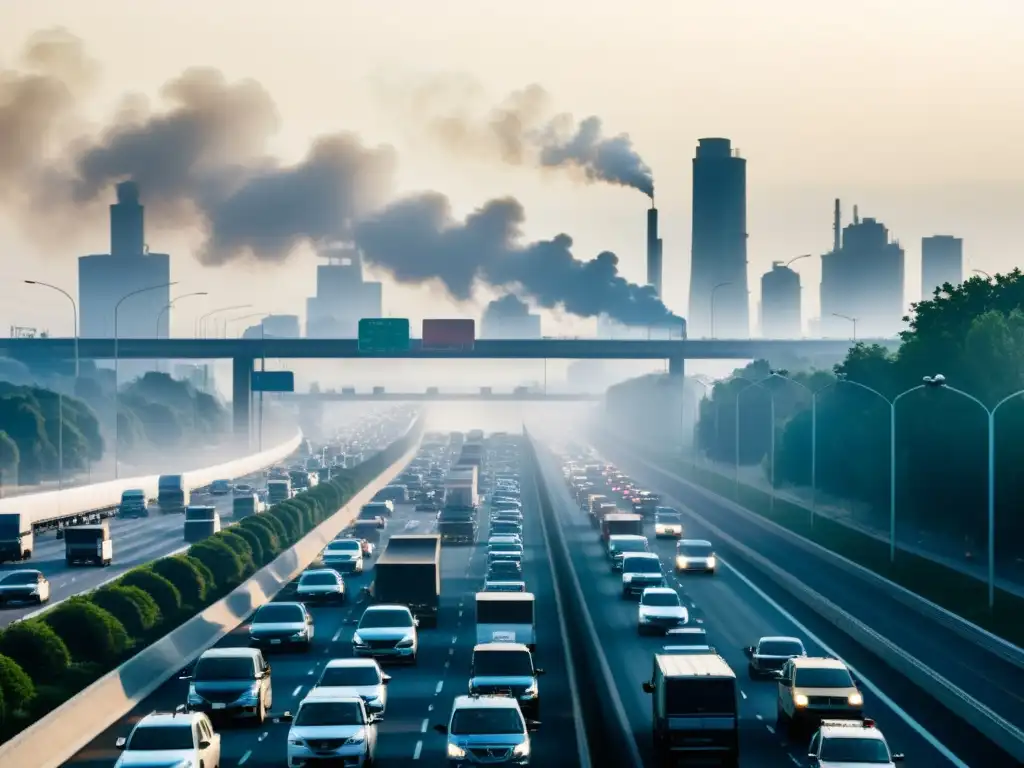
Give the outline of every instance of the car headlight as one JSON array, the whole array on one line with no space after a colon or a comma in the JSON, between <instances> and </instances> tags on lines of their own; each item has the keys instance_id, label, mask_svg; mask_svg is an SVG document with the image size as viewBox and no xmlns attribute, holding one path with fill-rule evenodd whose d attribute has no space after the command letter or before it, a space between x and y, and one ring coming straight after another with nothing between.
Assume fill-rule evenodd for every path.
<instances>
[{"instance_id":1,"label":"car headlight","mask_svg":"<svg viewBox=\"0 0 1024 768\"><path fill-rule=\"evenodd\" d=\"M365 736L361 731L348 739L346 742L347 745L357 745L363 743L365 740Z\"/></svg>"},{"instance_id":2,"label":"car headlight","mask_svg":"<svg viewBox=\"0 0 1024 768\"><path fill-rule=\"evenodd\" d=\"M513 755L520 757L524 757L529 756L530 752L530 745L529 741L524 741L514 746L513 751Z\"/></svg>"},{"instance_id":3,"label":"car headlight","mask_svg":"<svg viewBox=\"0 0 1024 768\"><path fill-rule=\"evenodd\" d=\"M396 647L400 647L404 648L413 646L414 638L413 636L406 636L396 644Z\"/></svg>"},{"instance_id":4,"label":"car headlight","mask_svg":"<svg viewBox=\"0 0 1024 768\"><path fill-rule=\"evenodd\" d=\"M809 701L807 696L802 694L796 694L794 697L794 702L795 706L800 707L805 707L808 705Z\"/></svg>"},{"instance_id":5,"label":"car headlight","mask_svg":"<svg viewBox=\"0 0 1024 768\"><path fill-rule=\"evenodd\" d=\"M539 692L539 688L537 682L535 681L524 690L522 694L523 698L533 698L537 696Z\"/></svg>"},{"instance_id":6,"label":"car headlight","mask_svg":"<svg viewBox=\"0 0 1024 768\"><path fill-rule=\"evenodd\" d=\"M633 579L633 574L624 574L622 578L625 584L629 584Z\"/></svg>"},{"instance_id":7,"label":"car headlight","mask_svg":"<svg viewBox=\"0 0 1024 768\"><path fill-rule=\"evenodd\" d=\"M651 617L645 614L641 613L639 617L641 623L648 623L651 621Z\"/></svg>"},{"instance_id":8,"label":"car headlight","mask_svg":"<svg viewBox=\"0 0 1024 768\"><path fill-rule=\"evenodd\" d=\"M294 633L292 636L294 638L304 638L307 634L307 628L302 628Z\"/></svg>"},{"instance_id":9,"label":"car headlight","mask_svg":"<svg viewBox=\"0 0 1024 768\"><path fill-rule=\"evenodd\" d=\"M252 701L256 700L260 692L260 687L258 683L254 683L249 689L240 695L239 700Z\"/></svg>"},{"instance_id":10,"label":"car headlight","mask_svg":"<svg viewBox=\"0 0 1024 768\"><path fill-rule=\"evenodd\" d=\"M30 589L30 594L35 595L39 594L40 587L40 586L41 585L37 584Z\"/></svg>"},{"instance_id":11,"label":"car headlight","mask_svg":"<svg viewBox=\"0 0 1024 768\"><path fill-rule=\"evenodd\" d=\"M714 569L716 566L716 559L713 555L707 558L706 564L708 568Z\"/></svg>"},{"instance_id":12,"label":"car headlight","mask_svg":"<svg viewBox=\"0 0 1024 768\"><path fill-rule=\"evenodd\" d=\"M855 692L850 694L848 698L848 703L852 706L863 706L863 696L859 692Z\"/></svg>"},{"instance_id":13,"label":"car headlight","mask_svg":"<svg viewBox=\"0 0 1024 768\"><path fill-rule=\"evenodd\" d=\"M449 759L460 759L466 757L466 751L457 745L449 742L447 746L447 755Z\"/></svg>"},{"instance_id":14,"label":"car headlight","mask_svg":"<svg viewBox=\"0 0 1024 768\"><path fill-rule=\"evenodd\" d=\"M683 568L687 566L689 562L687 557L682 556L676 557L676 563L677 567Z\"/></svg>"},{"instance_id":15,"label":"car headlight","mask_svg":"<svg viewBox=\"0 0 1024 768\"><path fill-rule=\"evenodd\" d=\"M288 743L293 746L305 746L304 742L301 738L290 736L288 740Z\"/></svg>"},{"instance_id":16,"label":"car headlight","mask_svg":"<svg viewBox=\"0 0 1024 768\"><path fill-rule=\"evenodd\" d=\"M358 633L354 633L352 639L352 645L359 647L366 647L367 645L365 641L361 637Z\"/></svg>"}]
</instances>

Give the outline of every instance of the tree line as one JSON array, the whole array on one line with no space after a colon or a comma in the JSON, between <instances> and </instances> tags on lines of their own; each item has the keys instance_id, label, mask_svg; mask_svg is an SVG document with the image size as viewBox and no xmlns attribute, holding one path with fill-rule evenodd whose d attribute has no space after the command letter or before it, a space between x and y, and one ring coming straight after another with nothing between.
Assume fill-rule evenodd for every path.
<instances>
[{"instance_id":1,"label":"tree line","mask_svg":"<svg viewBox=\"0 0 1024 768\"><path fill-rule=\"evenodd\" d=\"M961 537L972 547L987 541L988 414L982 406L952 389L970 394L990 409L1005 399L994 417L997 545L1003 556L1021 552L1016 538L1024 532L1024 518L1017 503L1024 488L1024 474L1016 471L1024 458L1024 448L1017 436L1024 433L1024 386L1024 275L1018 269L991 281L975 277L957 286L945 284L928 300L914 304L895 354L879 346L856 345L832 371L798 370L774 371L765 361L756 361L736 371L733 378L715 383L699 407L698 447L717 462L762 465L768 479L774 439L775 486L811 486L812 431L816 433L816 487L823 492L867 503L880 514L888 515L890 494L891 429L894 418L897 519L904 524ZM926 386L923 378L942 374L947 387Z\"/></svg>"}]
</instances>

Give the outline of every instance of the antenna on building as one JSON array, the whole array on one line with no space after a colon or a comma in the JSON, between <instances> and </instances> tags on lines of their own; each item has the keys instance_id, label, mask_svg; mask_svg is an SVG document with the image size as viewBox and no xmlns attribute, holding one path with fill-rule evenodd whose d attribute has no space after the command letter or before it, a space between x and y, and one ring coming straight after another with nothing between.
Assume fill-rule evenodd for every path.
<instances>
[{"instance_id":1,"label":"antenna on building","mask_svg":"<svg viewBox=\"0 0 1024 768\"><path fill-rule=\"evenodd\" d=\"M841 229L842 225L841 220L841 202L839 198L836 198L834 202L834 216L833 229L834 235L833 252L837 252L841 250Z\"/></svg>"},{"instance_id":2,"label":"antenna on building","mask_svg":"<svg viewBox=\"0 0 1024 768\"><path fill-rule=\"evenodd\" d=\"M853 212L853 224L858 225L860 221L858 209L858 205L854 205Z\"/></svg>"}]
</instances>

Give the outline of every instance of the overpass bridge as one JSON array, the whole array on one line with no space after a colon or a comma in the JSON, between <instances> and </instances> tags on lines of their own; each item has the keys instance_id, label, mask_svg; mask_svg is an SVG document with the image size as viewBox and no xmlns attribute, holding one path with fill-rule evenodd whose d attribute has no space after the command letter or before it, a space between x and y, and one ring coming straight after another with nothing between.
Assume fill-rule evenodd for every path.
<instances>
[{"instance_id":1,"label":"overpass bridge","mask_svg":"<svg viewBox=\"0 0 1024 768\"><path fill-rule=\"evenodd\" d=\"M251 378L255 360L263 358L292 359L583 359L606 360L668 360L670 374L684 376L686 359L709 360L778 359L782 356L811 356L826 355L841 359L852 345L849 340L823 339L686 339L664 340L545 339L533 340L476 340L471 348L451 349L425 348L420 339L411 339L408 349L378 352L360 351L358 339L296 339L274 338L246 339L128 338L49 338L0 338L0 356L25 360L72 360L76 354L82 359L203 360L231 359L233 366L233 419L236 432L244 438L248 434L250 421ZM891 349L898 349L899 339L863 339L864 344L879 344Z\"/></svg>"},{"instance_id":2,"label":"overpass bridge","mask_svg":"<svg viewBox=\"0 0 1024 768\"><path fill-rule=\"evenodd\" d=\"M585 393L520 392L444 392L427 390L419 393L363 392L343 392L291 393L284 395L288 400L309 401L337 401L348 402L371 401L414 402L554 402L597 402L603 399L603 394Z\"/></svg>"}]
</instances>

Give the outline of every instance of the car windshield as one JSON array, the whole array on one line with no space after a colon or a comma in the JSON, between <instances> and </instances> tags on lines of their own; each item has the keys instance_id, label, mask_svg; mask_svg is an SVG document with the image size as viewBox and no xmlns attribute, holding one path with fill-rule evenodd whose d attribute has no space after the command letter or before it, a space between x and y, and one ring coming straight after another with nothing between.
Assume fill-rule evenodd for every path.
<instances>
[{"instance_id":1,"label":"car windshield","mask_svg":"<svg viewBox=\"0 0 1024 768\"><path fill-rule=\"evenodd\" d=\"M680 606L680 601L678 595L673 592L662 593L645 593L642 597L642 604L647 606L676 607Z\"/></svg>"},{"instance_id":2,"label":"car windshield","mask_svg":"<svg viewBox=\"0 0 1024 768\"><path fill-rule=\"evenodd\" d=\"M326 687L372 686L382 683L380 673L375 666L354 666L352 667L327 667L322 674L318 685Z\"/></svg>"},{"instance_id":3,"label":"car windshield","mask_svg":"<svg viewBox=\"0 0 1024 768\"><path fill-rule=\"evenodd\" d=\"M21 573L13 573L4 578L0 584L7 585L14 585L35 584L38 580L38 574L31 572L25 572Z\"/></svg>"},{"instance_id":4,"label":"car windshield","mask_svg":"<svg viewBox=\"0 0 1024 768\"><path fill-rule=\"evenodd\" d=\"M412 618L408 611L394 609L395 610L367 610L363 615L358 627L362 628L389 628L408 627L413 625Z\"/></svg>"},{"instance_id":5,"label":"car windshield","mask_svg":"<svg viewBox=\"0 0 1024 768\"><path fill-rule=\"evenodd\" d=\"M638 557L626 557L624 564L624 570L629 573L659 573L661 569L659 560L654 558Z\"/></svg>"},{"instance_id":6,"label":"car windshield","mask_svg":"<svg viewBox=\"0 0 1024 768\"><path fill-rule=\"evenodd\" d=\"M340 541L332 542L328 545L327 550L329 552L338 552L357 551L361 550L361 543L356 540L348 540L346 541Z\"/></svg>"},{"instance_id":7,"label":"car windshield","mask_svg":"<svg viewBox=\"0 0 1024 768\"><path fill-rule=\"evenodd\" d=\"M768 656L800 656L804 651L802 644L796 641L782 640L772 640L770 641L762 641L758 647L758 654Z\"/></svg>"},{"instance_id":8,"label":"car windshield","mask_svg":"<svg viewBox=\"0 0 1024 768\"><path fill-rule=\"evenodd\" d=\"M254 664L252 658L236 657L201 657L197 664L193 674L193 679L197 682L202 682L232 680L252 680L255 676Z\"/></svg>"},{"instance_id":9,"label":"car windshield","mask_svg":"<svg viewBox=\"0 0 1024 768\"><path fill-rule=\"evenodd\" d=\"M183 719L182 724L170 726L145 726L137 727L133 732L126 746L127 751L145 751L188 750L194 748L193 729L189 720Z\"/></svg>"},{"instance_id":10,"label":"car windshield","mask_svg":"<svg viewBox=\"0 0 1024 768\"><path fill-rule=\"evenodd\" d=\"M616 541L613 545L613 550L617 552L642 552L647 551L647 541L635 540Z\"/></svg>"},{"instance_id":11,"label":"car windshield","mask_svg":"<svg viewBox=\"0 0 1024 768\"><path fill-rule=\"evenodd\" d=\"M820 752L820 760L837 763L872 764L888 764L891 760L887 746L881 739L867 738L847 738L832 738L823 740Z\"/></svg>"},{"instance_id":12,"label":"car windshield","mask_svg":"<svg viewBox=\"0 0 1024 768\"><path fill-rule=\"evenodd\" d=\"M713 554L713 550L710 545L702 544L681 544L678 548L678 554L688 557L708 557Z\"/></svg>"},{"instance_id":13,"label":"car windshield","mask_svg":"<svg viewBox=\"0 0 1024 768\"><path fill-rule=\"evenodd\" d=\"M305 621L305 616L300 606L296 605L278 604L265 605L258 609L253 619L253 624L264 623L301 623Z\"/></svg>"},{"instance_id":14,"label":"car windshield","mask_svg":"<svg viewBox=\"0 0 1024 768\"><path fill-rule=\"evenodd\" d=\"M489 573L498 575L503 574L517 574L521 571L518 562L514 560L500 560L489 563Z\"/></svg>"},{"instance_id":15,"label":"car windshield","mask_svg":"<svg viewBox=\"0 0 1024 768\"><path fill-rule=\"evenodd\" d=\"M295 726L345 726L360 725L364 723L363 710L358 701L315 701L302 703L295 719Z\"/></svg>"},{"instance_id":16,"label":"car windshield","mask_svg":"<svg viewBox=\"0 0 1024 768\"><path fill-rule=\"evenodd\" d=\"M656 522L677 522L681 520L681 516L680 513L673 511L658 511L656 514Z\"/></svg>"},{"instance_id":17,"label":"car windshield","mask_svg":"<svg viewBox=\"0 0 1024 768\"><path fill-rule=\"evenodd\" d=\"M852 678L846 669L838 668L806 668L796 670L794 678L794 685L803 688L849 688L853 686Z\"/></svg>"},{"instance_id":18,"label":"car windshield","mask_svg":"<svg viewBox=\"0 0 1024 768\"><path fill-rule=\"evenodd\" d=\"M527 651L488 651L475 652L473 656L472 671L474 676L483 677L504 676L529 677L534 675L531 654Z\"/></svg>"},{"instance_id":19,"label":"car windshield","mask_svg":"<svg viewBox=\"0 0 1024 768\"><path fill-rule=\"evenodd\" d=\"M525 725L519 712L512 708L481 708L473 708L459 709L454 713L450 727L450 733L457 735L491 735L520 734L525 732Z\"/></svg>"},{"instance_id":20,"label":"car windshield","mask_svg":"<svg viewBox=\"0 0 1024 768\"><path fill-rule=\"evenodd\" d=\"M337 577L331 573L318 572L320 573L308 573L303 575L299 584L306 585L337 585Z\"/></svg>"}]
</instances>

